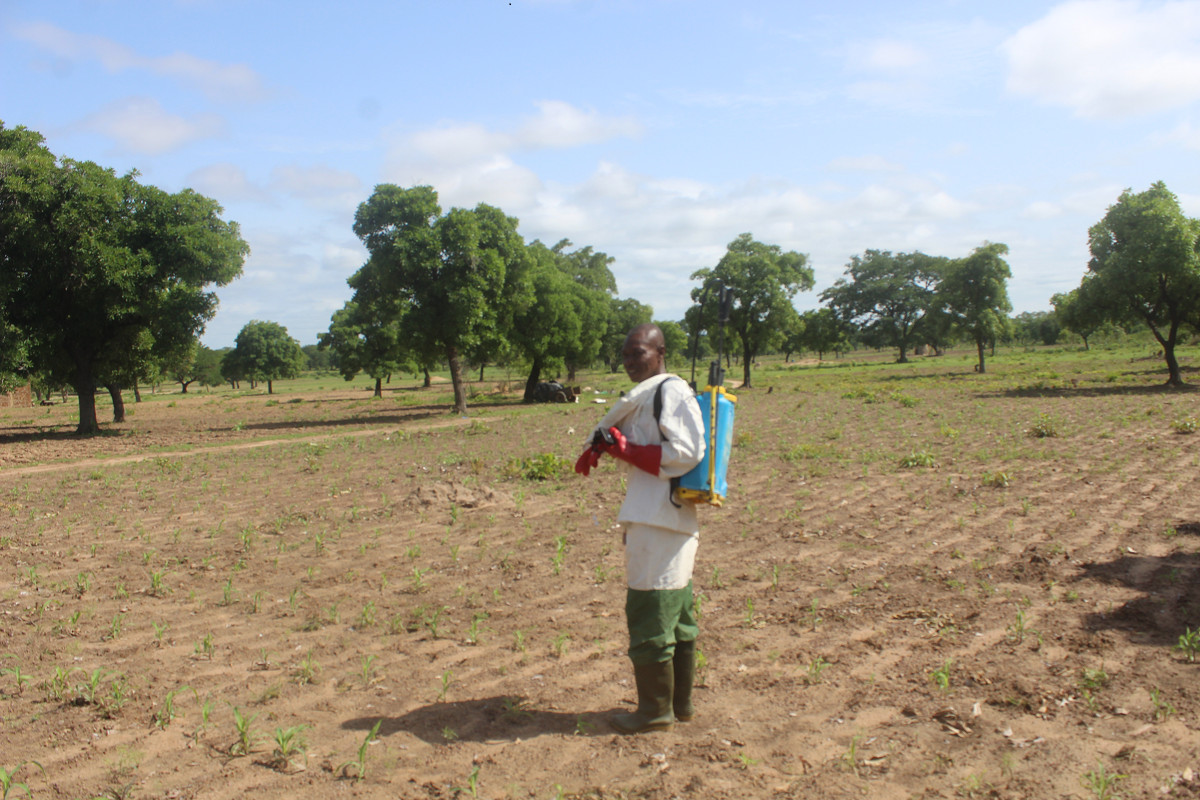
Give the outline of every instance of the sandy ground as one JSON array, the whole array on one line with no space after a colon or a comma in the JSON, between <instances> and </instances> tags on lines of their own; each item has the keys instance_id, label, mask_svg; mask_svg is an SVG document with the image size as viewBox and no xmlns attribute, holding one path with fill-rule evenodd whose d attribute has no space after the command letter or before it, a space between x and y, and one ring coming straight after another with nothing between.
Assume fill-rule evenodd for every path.
<instances>
[{"instance_id":1,"label":"sandy ground","mask_svg":"<svg viewBox=\"0 0 1200 800\"><path fill-rule=\"evenodd\" d=\"M130 421L88 441L65 434L67 408L6 410L0 431L0 766L20 769L34 796L196 798L342 796L421 798L680 797L1101 797L1106 783L1126 797L1200 796L1200 698L1184 632L1200 629L1200 598L1195 579L1200 531L1199 437L1174 433L1171 422L1197 413L1197 393L1160 391L1149 380L1047 379L1021 369L979 377L942 365L889 373L779 370L740 395L733 489L726 508L705 510L697 580L705 661L697 719L666 733L618 737L607 717L633 704L632 675L624 655L623 556L615 521L622 475L610 464L585 481L541 454L572 461L601 408L592 405L515 408L480 398L468 420L450 416L418 392L395 392L375 402L356 392L273 398L194 395L138 405ZM1050 426L1058 436L1032 437L1034 426ZM550 480L526 477L548 464Z\"/></svg>"}]
</instances>

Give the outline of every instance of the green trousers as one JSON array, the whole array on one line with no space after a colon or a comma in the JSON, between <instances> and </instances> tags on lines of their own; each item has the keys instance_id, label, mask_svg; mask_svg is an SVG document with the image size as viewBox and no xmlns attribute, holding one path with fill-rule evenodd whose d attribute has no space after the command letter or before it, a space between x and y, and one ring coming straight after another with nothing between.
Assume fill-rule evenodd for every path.
<instances>
[{"instance_id":1,"label":"green trousers","mask_svg":"<svg viewBox=\"0 0 1200 800\"><path fill-rule=\"evenodd\" d=\"M683 589L647 591L628 589L625 609L630 638L629 657L636 666L672 660L676 642L694 641L698 635L698 626L693 611L693 587L690 581Z\"/></svg>"}]
</instances>

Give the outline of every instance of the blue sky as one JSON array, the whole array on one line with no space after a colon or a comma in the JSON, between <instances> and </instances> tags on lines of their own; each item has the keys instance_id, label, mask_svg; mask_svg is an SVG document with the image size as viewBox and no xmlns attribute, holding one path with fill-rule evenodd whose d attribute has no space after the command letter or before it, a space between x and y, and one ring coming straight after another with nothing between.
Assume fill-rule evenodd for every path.
<instances>
[{"instance_id":1,"label":"blue sky","mask_svg":"<svg viewBox=\"0 0 1200 800\"><path fill-rule=\"evenodd\" d=\"M850 256L870 248L961 257L986 240L1009 244L1014 309L1047 310L1050 295L1077 286L1087 262L1086 232L1127 187L1139 191L1163 179L1192 216L1200 213L1200 2L862 2L475 0L408 2L30 2L0 2L0 120L44 133L53 152L143 174L141 179L170 191L189 186L220 201L253 249L241 279L220 290L221 306L203 340L212 347L227 346L250 318L280 321L301 343L312 343L351 294L344 281L365 259L351 228L354 211L378 183L433 184L445 208L488 202L519 218L524 238L592 246L613 256L620 293L654 305L656 319L678 319L687 306L691 272L717 262L739 233L810 255L817 290L796 296L799 310L818 306L817 293L840 277Z\"/></svg>"}]
</instances>

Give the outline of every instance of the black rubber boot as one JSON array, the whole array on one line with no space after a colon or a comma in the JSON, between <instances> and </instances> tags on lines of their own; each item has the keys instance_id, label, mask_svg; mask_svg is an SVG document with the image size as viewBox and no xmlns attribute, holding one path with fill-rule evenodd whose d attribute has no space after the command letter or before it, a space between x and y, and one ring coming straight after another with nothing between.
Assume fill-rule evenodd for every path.
<instances>
[{"instance_id":1,"label":"black rubber boot","mask_svg":"<svg viewBox=\"0 0 1200 800\"><path fill-rule=\"evenodd\" d=\"M692 641L676 643L672 662L674 686L673 691L673 706L675 718L682 723L690 721L696 716L692 700L692 693L695 676L695 664L696 642Z\"/></svg>"},{"instance_id":2,"label":"black rubber boot","mask_svg":"<svg viewBox=\"0 0 1200 800\"><path fill-rule=\"evenodd\" d=\"M670 731L674 724L672 706L674 679L673 660L634 666L638 700L638 710L629 714L615 714L611 720L612 726L621 734L632 734L650 731Z\"/></svg>"}]
</instances>

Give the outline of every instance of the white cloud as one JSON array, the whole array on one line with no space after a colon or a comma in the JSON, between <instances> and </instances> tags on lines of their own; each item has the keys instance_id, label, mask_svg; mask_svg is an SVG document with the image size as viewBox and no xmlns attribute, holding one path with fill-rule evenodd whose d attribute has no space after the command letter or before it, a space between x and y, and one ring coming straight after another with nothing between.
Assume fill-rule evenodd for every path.
<instances>
[{"instance_id":1,"label":"white cloud","mask_svg":"<svg viewBox=\"0 0 1200 800\"><path fill-rule=\"evenodd\" d=\"M343 277L351 275L366 261L366 249L360 244L340 244L328 242L322 248L321 263L322 269L332 271Z\"/></svg>"},{"instance_id":2,"label":"white cloud","mask_svg":"<svg viewBox=\"0 0 1200 800\"><path fill-rule=\"evenodd\" d=\"M870 248L925 251L954 257L965 255L986 239L999 237L994 220L983 216L998 207L985 199L955 196L937 176L915 174L877 154L833 159L829 164L841 180L833 184L801 185L766 174L723 185L680 176L639 173L610 158L597 160L591 174L578 182L560 182L544 178L520 160L523 147L532 142L546 148L565 139L530 133L528 123L513 130L494 130L482 125L448 125L403 136L395 142L384 178L401 184L428 183L437 189L443 207L493 203L520 220L525 238L555 241L567 236L579 246L592 245L617 258L613 266L621 294L654 305L659 318L679 318L688 303L688 276L697 268L714 266L734 237L748 230L761 240L810 254L820 288L833 282L851 254ZM590 136L574 133L570 141L586 141ZM1004 208L1015 213L1020 207L1009 200ZM612 129L597 121L592 130Z\"/></svg>"},{"instance_id":3,"label":"white cloud","mask_svg":"<svg viewBox=\"0 0 1200 800\"><path fill-rule=\"evenodd\" d=\"M269 94L260 76L246 64L223 64L180 52L160 57L143 56L126 46L105 37L73 33L46 22L37 22L15 26L14 32L17 37L30 42L62 59L97 60L110 74L132 69L142 69L157 75L171 78L198 89L211 99L222 101L254 101L263 99Z\"/></svg>"},{"instance_id":4,"label":"white cloud","mask_svg":"<svg viewBox=\"0 0 1200 800\"><path fill-rule=\"evenodd\" d=\"M967 113L979 105L979 85L991 81L990 74L995 67L994 49L1001 37L1000 32L978 18L967 22L944 21L898 24L887 38L851 41L842 48L844 70L853 77L841 90L849 99L887 108L911 111L936 109L941 112L956 115Z\"/></svg>"},{"instance_id":5,"label":"white cloud","mask_svg":"<svg viewBox=\"0 0 1200 800\"><path fill-rule=\"evenodd\" d=\"M335 169L325 165L303 167L293 164L276 166L271 172L272 180L268 188L302 200L311 206L331 210L349 211L354 209L363 198L362 183L358 176L348 171Z\"/></svg>"},{"instance_id":6,"label":"white cloud","mask_svg":"<svg viewBox=\"0 0 1200 800\"><path fill-rule=\"evenodd\" d=\"M309 227L299 234L291 225L284 227L248 227L242 231L251 248L241 279L219 290L221 305L219 313L208 327L204 340L209 346L223 346L232 343L238 331L250 319L270 319L286 326L291 336L304 343L314 342L318 333L327 330L331 314L352 296L344 280L365 261L365 251L344 227L339 233Z\"/></svg>"},{"instance_id":7,"label":"white cloud","mask_svg":"<svg viewBox=\"0 0 1200 800\"><path fill-rule=\"evenodd\" d=\"M217 163L194 170L186 179L189 185L201 193L215 197L222 203L240 200L265 201L269 199L269 195L260 187L253 184L241 167L228 163Z\"/></svg>"},{"instance_id":8,"label":"white cloud","mask_svg":"<svg viewBox=\"0 0 1200 800\"><path fill-rule=\"evenodd\" d=\"M105 135L115 140L122 149L138 153L154 155L176 149L192 141L217 137L224 133L225 125L222 117L209 113L199 114L189 119L169 113L155 99L143 97L131 97L112 103L83 119L78 127Z\"/></svg>"},{"instance_id":9,"label":"white cloud","mask_svg":"<svg viewBox=\"0 0 1200 800\"><path fill-rule=\"evenodd\" d=\"M540 113L526 119L515 131L489 131L479 124L448 124L413 134L401 145L414 150L423 157L437 161L488 160L501 152L570 148L620 137L635 137L641 134L641 125L631 117L604 117L593 111L583 111L561 101L543 101L536 104Z\"/></svg>"},{"instance_id":10,"label":"white cloud","mask_svg":"<svg viewBox=\"0 0 1200 800\"><path fill-rule=\"evenodd\" d=\"M1060 216L1063 212L1062 206L1048 201L1037 201L1028 205L1021 213L1022 217L1030 219L1045 220L1054 218Z\"/></svg>"},{"instance_id":11,"label":"white cloud","mask_svg":"<svg viewBox=\"0 0 1200 800\"><path fill-rule=\"evenodd\" d=\"M1189 149L1200 150L1200 129L1195 128L1189 121L1183 121L1169 132L1153 136L1151 141L1156 144L1162 144L1166 143L1179 145Z\"/></svg>"},{"instance_id":12,"label":"white cloud","mask_svg":"<svg viewBox=\"0 0 1200 800\"><path fill-rule=\"evenodd\" d=\"M706 90L670 89L663 93L668 100L682 105L709 108L773 108L785 106L811 106L827 98L829 93L823 90L801 91L792 89L775 93L727 92Z\"/></svg>"},{"instance_id":13,"label":"white cloud","mask_svg":"<svg viewBox=\"0 0 1200 800\"><path fill-rule=\"evenodd\" d=\"M1081 117L1122 118L1190 105L1200 98L1200 3L1195 0L1150 4L1132 0L1074 0L1053 8L1046 16L1018 31L1001 45L1009 60L1008 90L1016 94L1033 97L1044 103L1068 107Z\"/></svg>"},{"instance_id":14,"label":"white cloud","mask_svg":"<svg viewBox=\"0 0 1200 800\"><path fill-rule=\"evenodd\" d=\"M307 167L291 164L278 165L272 169L270 182L265 186L253 183L241 167L228 163L216 163L197 169L188 176L188 182L198 190L222 200L247 200L276 204L282 195L300 200L307 206L326 211L351 212L363 198L362 181L353 173L319 164Z\"/></svg>"},{"instance_id":15,"label":"white cloud","mask_svg":"<svg viewBox=\"0 0 1200 800\"><path fill-rule=\"evenodd\" d=\"M572 148L620 137L638 136L642 130L640 124L631 117L605 117L594 111L583 111L563 102L546 101L538 103L539 113L521 122L515 129L504 131L490 130L478 124L447 124L401 137L391 146L384 172L389 179L405 184L429 184L437 187L443 204L470 205L483 201L505 208L524 207L536 202L544 187L536 174L514 160L513 153L551 149Z\"/></svg>"},{"instance_id":16,"label":"white cloud","mask_svg":"<svg viewBox=\"0 0 1200 800\"><path fill-rule=\"evenodd\" d=\"M903 170L902 166L888 161L878 154L856 157L840 157L833 160L826 165L826 169L837 171L870 172L898 172Z\"/></svg>"},{"instance_id":17,"label":"white cloud","mask_svg":"<svg viewBox=\"0 0 1200 800\"><path fill-rule=\"evenodd\" d=\"M910 42L888 39L852 44L849 49L848 65L851 69L888 72L906 71L924 65L930 60L928 54L919 46Z\"/></svg>"},{"instance_id":18,"label":"white cloud","mask_svg":"<svg viewBox=\"0 0 1200 800\"><path fill-rule=\"evenodd\" d=\"M516 145L522 149L567 148L604 141L620 137L635 138L641 134L642 127L633 117L604 117L593 111L583 111L561 101L543 101L538 103L540 113L526 121L515 135Z\"/></svg>"}]
</instances>

